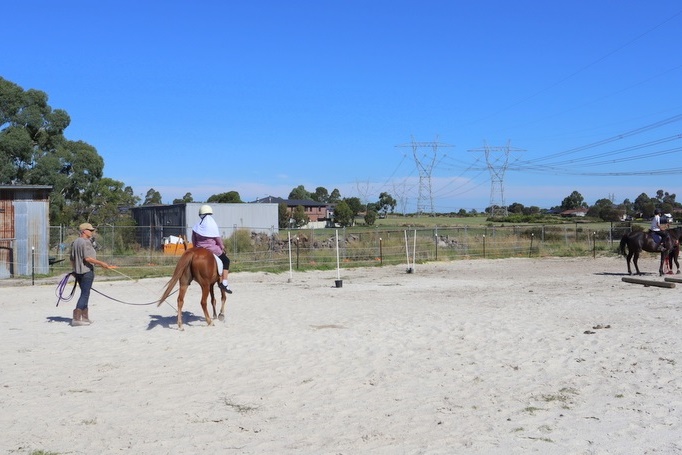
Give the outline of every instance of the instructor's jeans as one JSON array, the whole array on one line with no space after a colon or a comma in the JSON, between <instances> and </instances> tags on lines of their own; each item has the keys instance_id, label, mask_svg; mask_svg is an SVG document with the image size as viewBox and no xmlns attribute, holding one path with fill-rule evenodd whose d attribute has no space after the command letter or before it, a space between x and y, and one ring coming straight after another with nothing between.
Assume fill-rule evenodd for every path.
<instances>
[{"instance_id":1,"label":"instructor's jeans","mask_svg":"<svg viewBox=\"0 0 682 455\"><path fill-rule=\"evenodd\" d=\"M78 283L81 290L80 296L77 303L76 308L80 310L84 310L88 308L88 304L90 293L94 280L95 275L93 269L83 274L75 274L76 282Z\"/></svg>"}]
</instances>

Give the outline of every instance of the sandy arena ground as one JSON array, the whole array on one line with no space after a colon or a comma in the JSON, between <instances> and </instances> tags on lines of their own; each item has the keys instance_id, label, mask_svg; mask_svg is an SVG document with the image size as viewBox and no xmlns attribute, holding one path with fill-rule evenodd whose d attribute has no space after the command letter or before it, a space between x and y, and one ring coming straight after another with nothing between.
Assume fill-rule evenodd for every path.
<instances>
[{"instance_id":1,"label":"sandy arena ground","mask_svg":"<svg viewBox=\"0 0 682 455\"><path fill-rule=\"evenodd\" d=\"M337 271L295 272L290 274L233 273L226 320L207 328L199 304L199 286L191 285L185 307L185 331L177 331L174 294L164 305L127 305L93 293L90 304L91 327L70 327L75 298L56 307L55 282L32 286L0 285L0 356L0 453L27 454L37 450L62 454L524 454L682 454L682 318L682 283L671 289L624 283L624 258L578 258L468 260L417 265L412 275L402 266L340 270L343 287L334 287ZM165 279L106 281L100 268L94 289L126 303L149 303L160 297ZM659 281L655 256L643 256L639 263L650 279Z\"/></svg>"}]
</instances>

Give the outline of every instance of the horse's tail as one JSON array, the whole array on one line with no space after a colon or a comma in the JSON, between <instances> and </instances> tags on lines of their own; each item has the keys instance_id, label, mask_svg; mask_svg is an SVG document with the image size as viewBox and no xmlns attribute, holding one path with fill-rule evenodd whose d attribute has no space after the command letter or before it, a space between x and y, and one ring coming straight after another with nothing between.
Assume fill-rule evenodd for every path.
<instances>
[{"instance_id":1,"label":"horse's tail","mask_svg":"<svg viewBox=\"0 0 682 455\"><path fill-rule=\"evenodd\" d=\"M624 234L620 242L620 254L624 256L627 256L627 254L625 250L625 248L627 244L628 234Z\"/></svg>"},{"instance_id":2,"label":"horse's tail","mask_svg":"<svg viewBox=\"0 0 682 455\"><path fill-rule=\"evenodd\" d=\"M184 273L186 269L190 266L193 258L193 251L189 250L183 254L177 264L173 275L166 285L163 294L156 305L159 306L166 300L181 277Z\"/></svg>"}]
</instances>

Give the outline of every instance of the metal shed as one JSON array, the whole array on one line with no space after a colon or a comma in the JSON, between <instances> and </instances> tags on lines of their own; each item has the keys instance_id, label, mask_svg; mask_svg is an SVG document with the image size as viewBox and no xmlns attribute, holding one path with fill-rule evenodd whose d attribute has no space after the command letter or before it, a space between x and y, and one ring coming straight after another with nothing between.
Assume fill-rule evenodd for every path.
<instances>
[{"instance_id":1,"label":"metal shed","mask_svg":"<svg viewBox=\"0 0 682 455\"><path fill-rule=\"evenodd\" d=\"M49 274L49 196L53 187L45 185L0 185L0 279L16 276L28 276L34 274Z\"/></svg>"},{"instance_id":2,"label":"metal shed","mask_svg":"<svg viewBox=\"0 0 682 455\"><path fill-rule=\"evenodd\" d=\"M131 208L132 215L138 226L137 242L145 248L163 249L164 238L183 235L191 239L192 226L197 222L199 209L205 203L183 203L168 205L154 205ZM274 234L279 232L278 225L278 204L256 203L209 203L214 213L213 215L218 225L223 238L230 238L236 230L243 229L252 232Z\"/></svg>"}]
</instances>

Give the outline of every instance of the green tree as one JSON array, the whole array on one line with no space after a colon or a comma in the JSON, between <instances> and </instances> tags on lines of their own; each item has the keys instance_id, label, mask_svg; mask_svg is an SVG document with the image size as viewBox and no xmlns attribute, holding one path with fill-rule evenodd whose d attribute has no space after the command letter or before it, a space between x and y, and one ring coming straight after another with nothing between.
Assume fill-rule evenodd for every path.
<instances>
[{"instance_id":1,"label":"green tree","mask_svg":"<svg viewBox=\"0 0 682 455\"><path fill-rule=\"evenodd\" d=\"M340 192L337 188L333 189L329 197L327 202L332 203L336 203L340 201L341 201L341 197Z\"/></svg>"},{"instance_id":2,"label":"green tree","mask_svg":"<svg viewBox=\"0 0 682 455\"><path fill-rule=\"evenodd\" d=\"M525 208L523 204L516 202L514 202L507 207L509 213L520 214L524 213L524 208Z\"/></svg>"},{"instance_id":3,"label":"green tree","mask_svg":"<svg viewBox=\"0 0 682 455\"><path fill-rule=\"evenodd\" d=\"M278 205L278 224L279 228L289 228L289 221L290 217L288 207L286 203L280 202Z\"/></svg>"},{"instance_id":4,"label":"green tree","mask_svg":"<svg viewBox=\"0 0 682 455\"><path fill-rule=\"evenodd\" d=\"M389 212L393 213L395 208L397 204L396 200L387 192L382 192L379 197L379 201L377 202L376 207L379 212L383 212L385 214Z\"/></svg>"},{"instance_id":5,"label":"green tree","mask_svg":"<svg viewBox=\"0 0 682 455\"><path fill-rule=\"evenodd\" d=\"M162 204L162 198L161 193L152 188L151 187L147 192L145 196L145 201L144 199L143 205L159 204Z\"/></svg>"},{"instance_id":6,"label":"green tree","mask_svg":"<svg viewBox=\"0 0 682 455\"><path fill-rule=\"evenodd\" d=\"M243 203L238 192L236 191L231 191L227 192L213 195L208 198L207 202L212 203Z\"/></svg>"},{"instance_id":7,"label":"green tree","mask_svg":"<svg viewBox=\"0 0 682 455\"><path fill-rule=\"evenodd\" d=\"M630 215L632 212L633 204L627 197L623 202L622 204L626 215Z\"/></svg>"},{"instance_id":8,"label":"green tree","mask_svg":"<svg viewBox=\"0 0 682 455\"><path fill-rule=\"evenodd\" d=\"M173 204L190 203L194 202L192 195L190 192L187 192L182 198L173 200Z\"/></svg>"},{"instance_id":9,"label":"green tree","mask_svg":"<svg viewBox=\"0 0 682 455\"><path fill-rule=\"evenodd\" d=\"M72 223L86 210L82 207L90 202L86 198L95 192L90 187L103 177L104 162L94 147L84 142L67 140L64 136L64 130L70 125L70 118L64 110L51 108L48 103L48 95L42 91L31 89L25 91L17 85L0 77L0 184L25 184L48 185L54 187L50 199L50 221L54 223Z\"/></svg>"},{"instance_id":10,"label":"green tree","mask_svg":"<svg viewBox=\"0 0 682 455\"><path fill-rule=\"evenodd\" d=\"M633 210L638 217L649 218L653 216L654 211L656 207L656 201L651 199L647 194L641 193L635 200L633 204Z\"/></svg>"},{"instance_id":11,"label":"green tree","mask_svg":"<svg viewBox=\"0 0 682 455\"><path fill-rule=\"evenodd\" d=\"M372 226L375 224L377 217L377 212L374 210L367 210L364 219L366 225L368 226Z\"/></svg>"},{"instance_id":12,"label":"green tree","mask_svg":"<svg viewBox=\"0 0 682 455\"><path fill-rule=\"evenodd\" d=\"M676 206L676 194L671 194L667 192L662 190L658 190L656 194L656 198L658 201L658 205L662 208L662 206L666 205L671 208ZM670 211L665 209L664 209L666 211Z\"/></svg>"},{"instance_id":13,"label":"green tree","mask_svg":"<svg viewBox=\"0 0 682 455\"><path fill-rule=\"evenodd\" d=\"M609 199L598 199L595 203L588 211L587 215L592 217L599 218L604 221L619 221L623 210L617 206Z\"/></svg>"},{"instance_id":14,"label":"green tree","mask_svg":"<svg viewBox=\"0 0 682 455\"><path fill-rule=\"evenodd\" d=\"M305 189L303 185L299 185L291 191L288 197L288 199L295 200L312 200L312 197L310 193Z\"/></svg>"},{"instance_id":15,"label":"green tree","mask_svg":"<svg viewBox=\"0 0 682 455\"><path fill-rule=\"evenodd\" d=\"M570 195L563 199L561 206L561 210L574 210L580 208L587 208L588 206L583 197L578 191L573 191Z\"/></svg>"},{"instance_id":16,"label":"green tree","mask_svg":"<svg viewBox=\"0 0 682 455\"><path fill-rule=\"evenodd\" d=\"M334 214L334 221L342 227L347 227L352 226L354 218L353 212L352 210L346 201L342 201L335 205Z\"/></svg>"},{"instance_id":17,"label":"green tree","mask_svg":"<svg viewBox=\"0 0 682 455\"><path fill-rule=\"evenodd\" d=\"M317 187L315 191L315 193L311 194L311 198L315 201L323 203L327 203L329 200L329 194L327 189L323 187Z\"/></svg>"},{"instance_id":18,"label":"green tree","mask_svg":"<svg viewBox=\"0 0 682 455\"><path fill-rule=\"evenodd\" d=\"M123 183L109 178L103 178L88 187L87 193L84 197L83 205L77 213L77 217L82 220L90 222L94 225L99 225L108 224L112 225L119 224L121 220L127 216L122 214L122 209L128 207L136 205L139 198L131 196L132 190L127 191L130 187L124 188Z\"/></svg>"},{"instance_id":19,"label":"green tree","mask_svg":"<svg viewBox=\"0 0 682 455\"><path fill-rule=\"evenodd\" d=\"M309 219L305 212L305 208L301 205L297 205L293 212L292 219L293 217L295 227L299 228L304 226L309 223Z\"/></svg>"},{"instance_id":20,"label":"green tree","mask_svg":"<svg viewBox=\"0 0 682 455\"><path fill-rule=\"evenodd\" d=\"M351 211L353 219L358 216L358 214L364 209L363 205L361 201L358 197L352 197L348 198L344 198L343 201L347 204Z\"/></svg>"}]
</instances>

